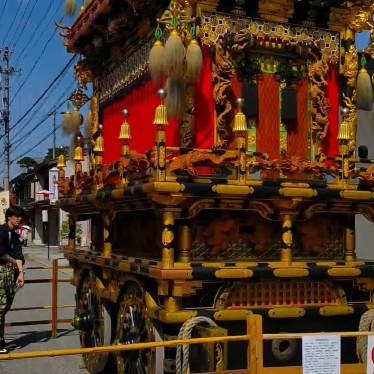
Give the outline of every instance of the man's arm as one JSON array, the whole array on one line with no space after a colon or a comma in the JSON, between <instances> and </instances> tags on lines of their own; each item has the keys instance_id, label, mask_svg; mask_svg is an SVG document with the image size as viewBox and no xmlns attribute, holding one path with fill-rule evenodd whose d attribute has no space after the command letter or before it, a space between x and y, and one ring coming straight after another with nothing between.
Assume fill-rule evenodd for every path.
<instances>
[{"instance_id":1,"label":"man's arm","mask_svg":"<svg viewBox=\"0 0 374 374\"><path fill-rule=\"evenodd\" d=\"M12 264L15 268L18 268L18 266L15 259L12 257L7 253L8 245L9 240L8 231L4 226L0 226L0 259Z\"/></svg>"},{"instance_id":2,"label":"man's arm","mask_svg":"<svg viewBox=\"0 0 374 374\"><path fill-rule=\"evenodd\" d=\"M4 254L0 256L0 260L1 259L11 264L17 269L19 269L19 266L17 261L12 257L6 253L4 253ZM22 270L23 269L23 265L20 266L22 266ZM22 260L21 263L22 264Z\"/></svg>"}]
</instances>

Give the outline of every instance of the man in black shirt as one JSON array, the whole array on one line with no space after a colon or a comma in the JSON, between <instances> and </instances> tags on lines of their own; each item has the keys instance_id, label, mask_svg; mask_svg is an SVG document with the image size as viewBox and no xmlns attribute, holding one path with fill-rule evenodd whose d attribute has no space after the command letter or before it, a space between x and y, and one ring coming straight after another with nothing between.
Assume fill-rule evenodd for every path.
<instances>
[{"instance_id":1,"label":"man in black shirt","mask_svg":"<svg viewBox=\"0 0 374 374\"><path fill-rule=\"evenodd\" d=\"M19 228L24 212L22 208L17 206L12 206L6 210L5 217L6 223L0 226L0 354L8 353L7 345L4 338L5 316L11 307L15 293L15 286L16 282L20 286L24 286L24 272L23 268L24 262L24 257L22 251L22 243L19 234L15 231Z\"/></svg>"}]
</instances>

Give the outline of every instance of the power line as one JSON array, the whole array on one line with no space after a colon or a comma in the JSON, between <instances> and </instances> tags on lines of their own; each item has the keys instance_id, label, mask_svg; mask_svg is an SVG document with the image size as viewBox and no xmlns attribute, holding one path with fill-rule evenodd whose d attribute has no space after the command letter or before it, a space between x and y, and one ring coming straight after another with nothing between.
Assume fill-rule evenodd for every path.
<instances>
[{"instance_id":1,"label":"power line","mask_svg":"<svg viewBox=\"0 0 374 374\"><path fill-rule=\"evenodd\" d=\"M15 21L18 15L20 9L23 3L22 1L19 1L19 5L17 9L16 14L13 18L14 22ZM10 31L13 27L14 23L12 23L8 29L8 30L5 37L3 41L4 46L5 44L5 43Z\"/></svg>"},{"instance_id":2,"label":"power line","mask_svg":"<svg viewBox=\"0 0 374 374\"><path fill-rule=\"evenodd\" d=\"M7 3L8 0L4 0L4 4L0 14L0 21L4 13Z\"/></svg>"},{"instance_id":3,"label":"power line","mask_svg":"<svg viewBox=\"0 0 374 374\"><path fill-rule=\"evenodd\" d=\"M48 14L56 0L53 0L50 6L51 7L46 7L46 12L45 12L34 30L31 34L24 47L18 56L16 60L17 64L21 58L22 58L23 54L28 48L29 46L29 50L24 58L25 59L26 59L30 51L32 51L37 43L39 42L39 38L34 38L35 35L41 25L46 18ZM45 34L48 28L48 27L53 20L54 18L60 10L59 4L54 13L47 22L45 27L41 33L41 36ZM34 42L31 44L32 39Z\"/></svg>"},{"instance_id":4,"label":"power line","mask_svg":"<svg viewBox=\"0 0 374 374\"><path fill-rule=\"evenodd\" d=\"M55 31L48 40L44 46L40 54L36 60L30 71L29 71L27 76L15 94L12 99L11 102L12 103L17 96L28 80L32 74L40 60L46 50L48 45L56 34L57 30L55 30ZM73 59L75 56L74 54ZM63 19L62 17L61 21Z\"/></svg>"},{"instance_id":5,"label":"power line","mask_svg":"<svg viewBox=\"0 0 374 374\"><path fill-rule=\"evenodd\" d=\"M29 22L32 15L33 14L37 4L38 0L35 0L35 1L31 10L25 23L24 24L13 45L13 49L16 46L20 39L28 23ZM9 42L12 43L12 42L13 41Z\"/></svg>"},{"instance_id":6,"label":"power line","mask_svg":"<svg viewBox=\"0 0 374 374\"><path fill-rule=\"evenodd\" d=\"M38 103L39 104L28 119L28 123L32 123L31 122L40 111L43 107L48 99L49 98L45 98L45 99ZM50 90L48 93L49 93L49 97L52 95L55 90L59 87L60 83L68 72L68 68L58 79L54 85ZM72 81L69 86L65 91L56 101L59 102L67 93L73 86L74 84ZM20 135L19 131L15 136Z\"/></svg>"},{"instance_id":7,"label":"power line","mask_svg":"<svg viewBox=\"0 0 374 374\"><path fill-rule=\"evenodd\" d=\"M49 133L43 138L39 140L38 139L38 143L29 148L29 149L20 155L13 159L10 163L11 164L13 164L16 160L20 159L25 156L29 154L29 152L33 150L35 147L43 142L51 136L55 130L60 129L62 125L61 124L57 126L56 129L51 129L53 130ZM51 116L53 114L52 112Z\"/></svg>"},{"instance_id":8,"label":"power line","mask_svg":"<svg viewBox=\"0 0 374 374\"><path fill-rule=\"evenodd\" d=\"M59 78L70 66L73 62L76 57L76 55L74 55L69 61L58 75L50 84L47 88L42 94L34 103L25 113L9 130L13 130L16 126L18 126L20 123L32 110L42 99L48 92L55 83ZM12 102L14 100L14 96L13 98ZM19 89L18 92L20 91Z\"/></svg>"},{"instance_id":9,"label":"power line","mask_svg":"<svg viewBox=\"0 0 374 374\"><path fill-rule=\"evenodd\" d=\"M72 86L71 84L60 96L56 101L57 102L39 122L24 135L20 138L16 140L13 141L10 146L12 148L16 145L25 141L28 137L30 135L46 121L55 111L60 109L66 102L67 101L66 97L68 92L71 90Z\"/></svg>"},{"instance_id":10,"label":"power line","mask_svg":"<svg viewBox=\"0 0 374 374\"><path fill-rule=\"evenodd\" d=\"M27 5L25 6L22 14L20 20L16 26L14 22L15 30L15 31L12 36L8 44L12 46L13 45L13 41L17 33L17 29L18 31L20 27L26 14L28 9L31 4L31 0L28 0L27 3Z\"/></svg>"}]
</instances>

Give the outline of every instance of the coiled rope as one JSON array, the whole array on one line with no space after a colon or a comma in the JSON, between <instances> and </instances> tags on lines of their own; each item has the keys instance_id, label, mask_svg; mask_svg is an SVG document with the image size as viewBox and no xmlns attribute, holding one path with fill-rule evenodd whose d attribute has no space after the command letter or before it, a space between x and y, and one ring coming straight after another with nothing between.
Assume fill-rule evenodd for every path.
<instances>
[{"instance_id":1,"label":"coiled rope","mask_svg":"<svg viewBox=\"0 0 374 374\"><path fill-rule=\"evenodd\" d=\"M201 323L205 323L212 327L218 327L218 325L211 319L207 317L195 317L186 321L182 326L180 330L178 335L178 339L190 339L194 328ZM190 374L189 353L189 345L187 344L182 346L178 345L177 349L176 358L176 374Z\"/></svg>"},{"instance_id":2,"label":"coiled rope","mask_svg":"<svg viewBox=\"0 0 374 374\"><path fill-rule=\"evenodd\" d=\"M359 331L361 332L372 331L374 327L372 324L374 320L374 308L373 310L369 310L367 311L361 316L359 326ZM359 336L358 338L357 336L356 348L356 352L360 362L365 363L367 362L367 345L368 341L367 336Z\"/></svg>"}]
</instances>

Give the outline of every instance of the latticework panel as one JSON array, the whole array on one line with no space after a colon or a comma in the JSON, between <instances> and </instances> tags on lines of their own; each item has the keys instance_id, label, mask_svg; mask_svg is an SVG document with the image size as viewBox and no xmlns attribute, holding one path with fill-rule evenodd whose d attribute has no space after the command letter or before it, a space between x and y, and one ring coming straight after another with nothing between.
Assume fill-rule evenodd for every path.
<instances>
[{"instance_id":1,"label":"latticework panel","mask_svg":"<svg viewBox=\"0 0 374 374\"><path fill-rule=\"evenodd\" d=\"M280 282L258 283L243 283L236 283L228 292L228 296L225 304L225 308L242 308L292 306L312 306L335 305L339 305L343 303L343 292L339 289L330 289L327 284L323 282Z\"/></svg>"}]
</instances>

